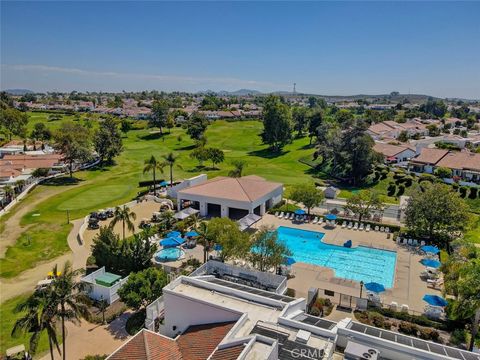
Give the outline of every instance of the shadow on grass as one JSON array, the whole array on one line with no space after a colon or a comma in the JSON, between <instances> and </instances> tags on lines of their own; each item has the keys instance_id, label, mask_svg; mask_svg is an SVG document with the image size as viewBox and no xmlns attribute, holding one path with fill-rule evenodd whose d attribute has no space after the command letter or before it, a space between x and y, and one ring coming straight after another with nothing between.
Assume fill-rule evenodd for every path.
<instances>
[{"instance_id":1,"label":"shadow on grass","mask_svg":"<svg viewBox=\"0 0 480 360\"><path fill-rule=\"evenodd\" d=\"M43 182L42 185L51 186L70 186L75 185L85 180L74 177L72 177L66 176L64 177L53 178Z\"/></svg>"},{"instance_id":2,"label":"shadow on grass","mask_svg":"<svg viewBox=\"0 0 480 360\"><path fill-rule=\"evenodd\" d=\"M159 132L153 132L155 133L151 133L144 135L139 135L138 138L144 140L153 140L162 138L165 135Z\"/></svg>"},{"instance_id":3,"label":"shadow on grass","mask_svg":"<svg viewBox=\"0 0 480 360\"><path fill-rule=\"evenodd\" d=\"M257 150L248 152L249 157L250 156L255 156L270 159L276 158L283 155L287 154L289 151L285 151L285 150L276 152L270 149L271 148L267 148L265 149Z\"/></svg>"},{"instance_id":4,"label":"shadow on grass","mask_svg":"<svg viewBox=\"0 0 480 360\"><path fill-rule=\"evenodd\" d=\"M311 149L315 148L315 144L311 143L313 144L307 144L301 147L300 149L304 150Z\"/></svg>"},{"instance_id":5,"label":"shadow on grass","mask_svg":"<svg viewBox=\"0 0 480 360\"><path fill-rule=\"evenodd\" d=\"M181 151L179 150L184 150L186 151L195 149L196 145L194 144L190 145L189 145L181 147L175 147L175 150Z\"/></svg>"},{"instance_id":6,"label":"shadow on grass","mask_svg":"<svg viewBox=\"0 0 480 360\"><path fill-rule=\"evenodd\" d=\"M204 171L214 171L221 170L217 167L214 167L202 165L198 165L190 169L186 170L185 171L193 173L195 172Z\"/></svg>"}]
</instances>

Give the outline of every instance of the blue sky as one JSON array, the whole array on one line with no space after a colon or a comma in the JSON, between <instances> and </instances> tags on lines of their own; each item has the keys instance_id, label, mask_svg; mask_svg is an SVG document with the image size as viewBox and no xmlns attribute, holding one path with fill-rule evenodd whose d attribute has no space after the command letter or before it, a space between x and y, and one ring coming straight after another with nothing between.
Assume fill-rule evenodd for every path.
<instances>
[{"instance_id":1,"label":"blue sky","mask_svg":"<svg viewBox=\"0 0 480 360\"><path fill-rule=\"evenodd\" d=\"M429 94L442 97L480 98L480 2L474 2L237 2L84 2L9 2L1 1L1 88L26 88L39 91L101 90L108 91L156 89L169 91L230 90L246 88L264 91L289 90L297 83L297 91L321 94L387 93L391 91Z\"/></svg>"}]
</instances>

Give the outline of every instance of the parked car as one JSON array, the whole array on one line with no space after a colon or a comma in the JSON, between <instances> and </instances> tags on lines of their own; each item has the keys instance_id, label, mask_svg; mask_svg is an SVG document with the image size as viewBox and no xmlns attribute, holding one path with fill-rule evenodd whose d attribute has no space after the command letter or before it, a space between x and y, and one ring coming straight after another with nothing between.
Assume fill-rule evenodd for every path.
<instances>
[{"instance_id":1,"label":"parked car","mask_svg":"<svg viewBox=\"0 0 480 360\"><path fill-rule=\"evenodd\" d=\"M99 224L99 220L96 218L90 218L88 224L88 228L91 229L98 229L100 227Z\"/></svg>"},{"instance_id":2,"label":"parked car","mask_svg":"<svg viewBox=\"0 0 480 360\"><path fill-rule=\"evenodd\" d=\"M96 212L91 212L89 216L90 219L97 218L98 218L98 213Z\"/></svg>"},{"instance_id":3,"label":"parked car","mask_svg":"<svg viewBox=\"0 0 480 360\"><path fill-rule=\"evenodd\" d=\"M149 220L147 219L142 219L139 225L139 228L143 229L147 229L151 228L152 225L151 224Z\"/></svg>"},{"instance_id":4,"label":"parked car","mask_svg":"<svg viewBox=\"0 0 480 360\"><path fill-rule=\"evenodd\" d=\"M99 210L97 214L97 218L100 220L106 220L108 217L106 211L102 209L103 210Z\"/></svg>"},{"instance_id":5,"label":"parked car","mask_svg":"<svg viewBox=\"0 0 480 360\"><path fill-rule=\"evenodd\" d=\"M105 212L108 218L110 218L114 217L114 209L112 208L108 208L110 209L106 209Z\"/></svg>"}]
</instances>

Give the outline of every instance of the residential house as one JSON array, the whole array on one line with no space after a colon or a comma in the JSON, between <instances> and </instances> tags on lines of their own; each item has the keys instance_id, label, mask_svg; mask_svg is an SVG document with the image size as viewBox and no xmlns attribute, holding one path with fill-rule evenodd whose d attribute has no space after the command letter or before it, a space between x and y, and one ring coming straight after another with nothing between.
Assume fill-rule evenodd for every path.
<instances>
[{"instance_id":1,"label":"residential house","mask_svg":"<svg viewBox=\"0 0 480 360\"><path fill-rule=\"evenodd\" d=\"M401 163L409 160L416 155L416 151L409 147L401 145L395 145L387 143L376 142L373 148L378 153L382 154L386 163Z\"/></svg>"},{"instance_id":2,"label":"residential house","mask_svg":"<svg viewBox=\"0 0 480 360\"><path fill-rule=\"evenodd\" d=\"M416 173L425 173L432 174L434 171L436 165L443 157L449 153L448 150L432 148L423 148L419 155L410 160L409 165L409 170Z\"/></svg>"},{"instance_id":3,"label":"residential house","mask_svg":"<svg viewBox=\"0 0 480 360\"><path fill-rule=\"evenodd\" d=\"M81 278L81 282L85 283L86 291L90 298L97 301L105 300L109 305L119 299L119 295L117 293L121 286L127 281L128 277L122 278L122 276L107 272L104 267L103 267Z\"/></svg>"}]
</instances>

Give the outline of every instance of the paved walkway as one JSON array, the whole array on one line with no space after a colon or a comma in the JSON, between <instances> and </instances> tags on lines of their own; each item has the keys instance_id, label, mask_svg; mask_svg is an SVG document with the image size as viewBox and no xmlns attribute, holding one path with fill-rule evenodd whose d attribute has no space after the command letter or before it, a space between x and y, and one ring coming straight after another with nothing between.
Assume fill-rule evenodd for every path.
<instances>
[{"instance_id":1,"label":"paved walkway","mask_svg":"<svg viewBox=\"0 0 480 360\"><path fill-rule=\"evenodd\" d=\"M129 336L125 330L125 324L131 313L127 312L107 325L100 325L82 321L79 326L69 323L65 326L67 330L66 347L67 360L77 360L82 359L88 355L99 355L110 354L118 348ZM39 358L42 360L50 360L50 354L48 353ZM56 359L62 359L56 350L53 357Z\"/></svg>"}]
</instances>

